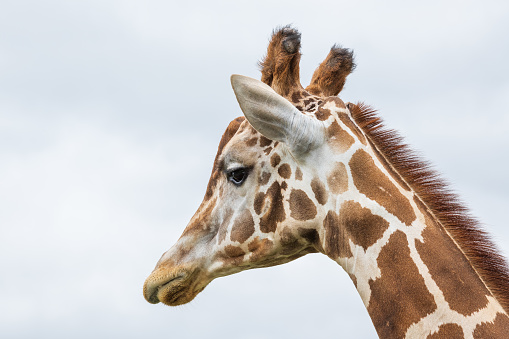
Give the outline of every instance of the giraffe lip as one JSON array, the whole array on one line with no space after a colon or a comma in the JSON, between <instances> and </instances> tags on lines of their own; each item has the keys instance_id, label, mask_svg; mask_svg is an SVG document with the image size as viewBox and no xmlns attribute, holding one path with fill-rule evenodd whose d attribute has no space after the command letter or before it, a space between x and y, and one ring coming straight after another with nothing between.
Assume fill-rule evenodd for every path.
<instances>
[{"instance_id":1,"label":"giraffe lip","mask_svg":"<svg viewBox=\"0 0 509 339\"><path fill-rule=\"evenodd\" d=\"M159 288L160 289L161 289L167 286L173 282L184 277L185 276L181 274L179 275L178 275L172 278L165 283L160 285Z\"/></svg>"},{"instance_id":2,"label":"giraffe lip","mask_svg":"<svg viewBox=\"0 0 509 339\"><path fill-rule=\"evenodd\" d=\"M180 280L185 277L182 273L178 275L171 278L165 282L158 284L151 284L147 281L145 285L145 289L144 294L145 298L149 303L156 304L160 302L163 296L169 293L171 289L171 285L176 281Z\"/></svg>"},{"instance_id":3,"label":"giraffe lip","mask_svg":"<svg viewBox=\"0 0 509 339\"><path fill-rule=\"evenodd\" d=\"M184 280L185 276L183 273L172 278L166 282L160 285L152 296L153 297L157 298L158 302L162 301L163 303L168 304L165 302L170 294L174 297L170 299L175 299L176 295L180 294L181 290L186 287L181 285L176 287L176 282L181 282Z\"/></svg>"},{"instance_id":4,"label":"giraffe lip","mask_svg":"<svg viewBox=\"0 0 509 339\"><path fill-rule=\"evenodd\" d=\"M176 267L162 267L155 270L145 281L143 293L145 298L149 303L156 304L160 302L169 306L176 306L188 303L195 298L198 293L200 293L211 280L210 280L202 269L195 267Z\"/></svg>"}]
</instances>

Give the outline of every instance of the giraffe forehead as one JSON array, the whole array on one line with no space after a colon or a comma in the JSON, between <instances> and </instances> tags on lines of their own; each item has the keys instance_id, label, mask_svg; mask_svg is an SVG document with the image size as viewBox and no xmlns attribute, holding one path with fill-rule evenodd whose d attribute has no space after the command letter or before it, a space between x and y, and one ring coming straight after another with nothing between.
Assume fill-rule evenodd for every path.
<instances>
[{"instance_id":1,"label":"giraffe forehead","mask_svg":"<svg viewBox=\"0 0 509 339\"><path fill-rule=\"evenodd\" d=\"M221 162L226 164L233 162L238 162L245 165L253 165L260 157L263 153L265 147L261 146L260 143L264 144L263 136L253 128L246 121L243 125L247 124L249 127L240 128L223 150L220 159Z\"/></svg>"},{"instance_id":2,"label":"giraffe forehead","mask_svg":"<svg viewBox=\"0 0 509 339\"><path fill-rule=\"evenodd\" d=\"M227 145L223 149L218 161L220 167L227 169L242 166L256 168L256 174L258 177L258 183L262 186L267 184L272 174L285 179L289 179L293 173L291 168L297 168L292 157L284 147L282 143L267 138L257 131L246 121L245 121Z\"/></svg>"}]
</instances>

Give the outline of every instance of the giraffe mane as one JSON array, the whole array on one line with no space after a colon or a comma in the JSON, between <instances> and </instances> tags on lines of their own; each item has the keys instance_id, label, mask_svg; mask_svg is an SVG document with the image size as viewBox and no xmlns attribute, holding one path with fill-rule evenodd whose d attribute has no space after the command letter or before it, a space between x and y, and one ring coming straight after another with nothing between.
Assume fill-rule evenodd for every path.
<instances>
[{"instance_id":1,"label":"giraffe mane","mask_svg":"<svg viewBox=\"0 0 509 339\"><path fill-rule=\"evenodd\" d=\"M372 144L410 187L415 191L417 195L437 219L458 245L487 287L501 304L505 311L509 313L509 270L505 258L497 251L497 247L479 221L470 214L468 208L464 206L445 180L434 170L429 162L421 159L404 141L397 131L385 127L382 120L375 109L363 103L358 103L357 105L349 104L349 108L354 120L365 133Z\"/></svg>"}]
</instances>

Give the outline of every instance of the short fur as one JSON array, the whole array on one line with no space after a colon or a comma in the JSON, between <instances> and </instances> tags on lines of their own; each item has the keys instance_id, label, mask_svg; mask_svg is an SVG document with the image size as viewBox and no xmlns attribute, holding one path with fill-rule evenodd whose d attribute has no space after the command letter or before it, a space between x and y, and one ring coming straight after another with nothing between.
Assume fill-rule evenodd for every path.
<instances>
[{"instance_id":1,"label":"short fur","mask_svg":"<svg viewBox=\"0 0 509 339\"><path fill-rule=\"evenodd\" d=\"M505 258L499 254L495 245L477 220L471 216L467 208L461 204L456 194L452 192L447 183L431 167L429 163L422 160L408 146L402 142L403 138L396 131L384 128L383 122L374 109L362 103L350 104L348 106L353 118L366 134L372 143L388 161L394 169L418 195L423 202L440 222L458 245L486 285L500 303L504 310L509 314L509 270Z\"/></svg>"},{"instance_id":2,"label":"short fur","mask_svg":"<svg viewBox=\"0 0 509 339\"><path fill-rule=\"evenodd\" d=\"M354 60L353 51L335 44L331 49L325 60L318 66L313 75L310 85L306 87L306 90L312 94L325 97L336 96L340 93L344 86L347 77L356 67Z\"/></svg>"},{"instance_id":3,"label":"short fur","mask_svg":"<svg viewBox=\"0 0 509 339\"><path fill-rule=\"evenodd\" d=\"M301 34L290 26L284 26L273 31L272 37L267 50L267 54L259 64L262 75L261 81L274 88L277 93L285 97L289 95L291 91L300 90L304 90L300 83L299 64L301 55L300 48L300 42Z\"/></svg>"}]
</instances>

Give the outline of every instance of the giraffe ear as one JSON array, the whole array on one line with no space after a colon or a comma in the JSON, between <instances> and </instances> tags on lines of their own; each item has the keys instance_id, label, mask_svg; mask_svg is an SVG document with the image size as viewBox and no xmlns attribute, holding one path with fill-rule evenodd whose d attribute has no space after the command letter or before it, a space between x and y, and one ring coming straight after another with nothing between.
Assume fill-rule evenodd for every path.
<instances>
[{"instance_id":1,"label":"giraffe ear","mask_svg":"<svg viewBox=\"0 0 509 339\"><path fill-rule=\"evenodd\" d=\"M324 142L325 128L321 122L300 112L295 106L286 99L275 92L272 88L260 81L255 79L240 75L231 75L231 81L233 89L242 111L249 122L257 131L269 139L282 142L288 145L291 151L296 155L304 154L310 150L319 146Z\"/></svg>"}]
</instances>

